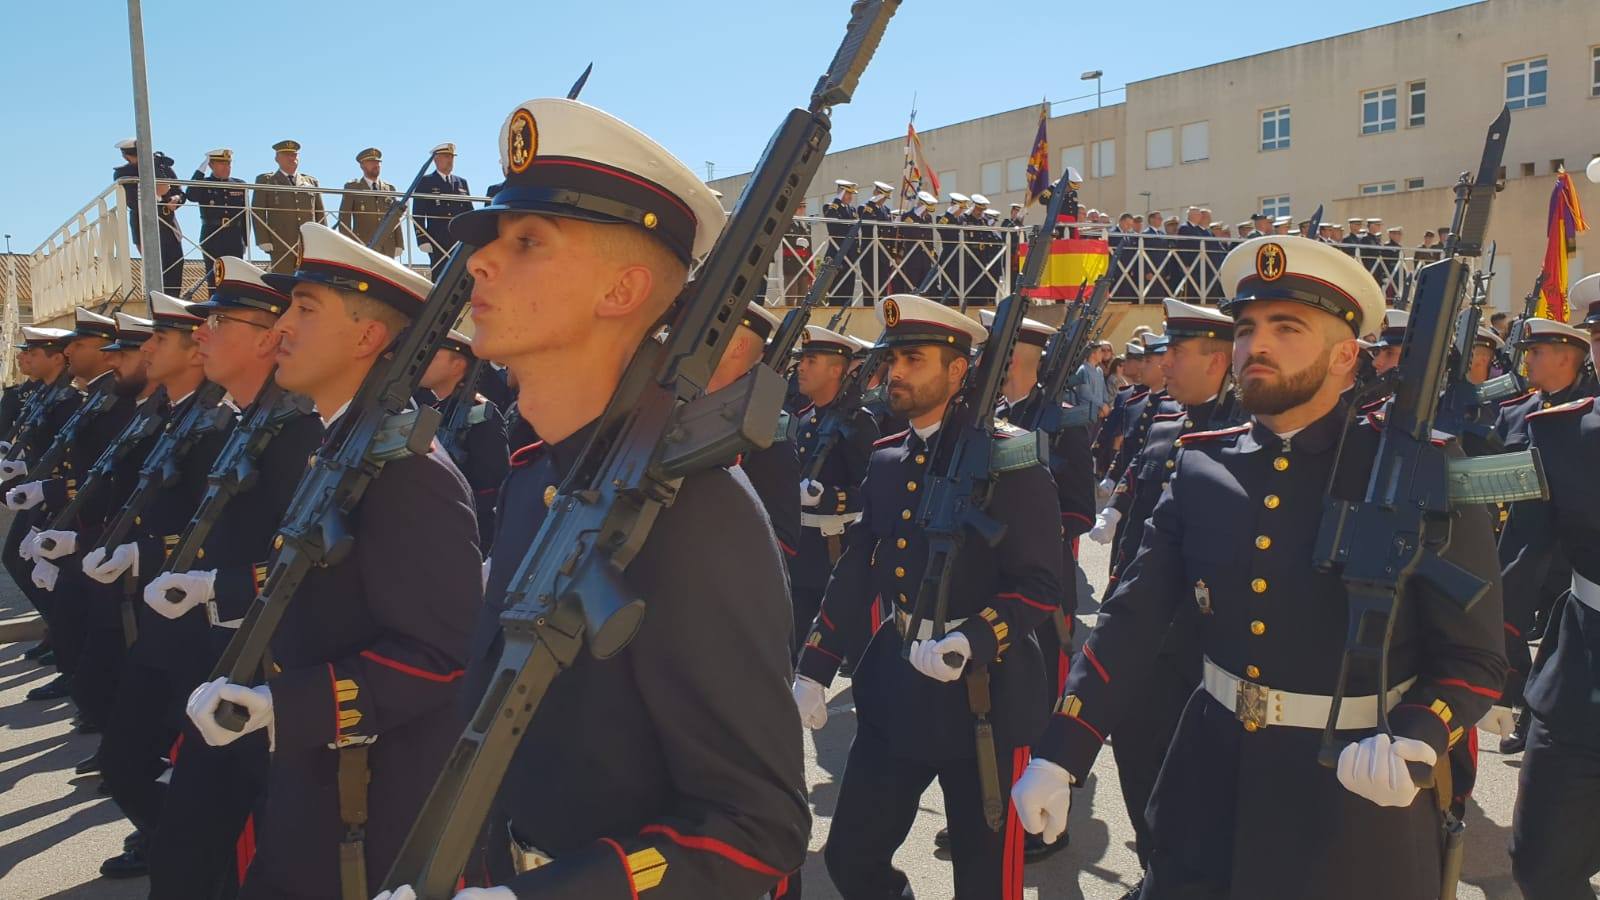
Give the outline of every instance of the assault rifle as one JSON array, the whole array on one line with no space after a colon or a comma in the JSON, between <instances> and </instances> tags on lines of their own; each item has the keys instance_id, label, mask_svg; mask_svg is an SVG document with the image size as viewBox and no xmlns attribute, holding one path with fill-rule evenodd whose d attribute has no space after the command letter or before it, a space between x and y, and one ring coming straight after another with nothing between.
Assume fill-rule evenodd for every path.
<instances>
[{"instance_id":1,"label":"assault rifle","mask_svg":"<svg viewBox=\"0 0 1600 900\"><path fill-rule=\"evenodd\" d=\"M410 883L421 900L444 900L451 896L513 753L555 676L573 662L584 645L595 658L613 657L631 640L644 614L644 604L625 584L623 573L647 539L658 512L672 501L685 475L728 460L741 448L770 444L782 392L781 379L767 366L755 366L744 378L714 395L701 395L734 331L725 325L738 319L782 239L804 186L811 182L830 141L830 108L848 102L899 0L856 0L845 38L805 109L792 110L769 143L716 246L678 300L666 343L645 341L630 362L580 457L555 496L544 522L509 583L501 621L506 643L486 692L442 772L385 881L388 888Z\"/></svg>"},{"instance_id":2,"label":"assault rifle","mask_svg":"<svg viewBox=\"0 0 1600 900\"><path fill-rule=\"evenodd\" d=\"M855 251L862 227L862 220L857 220L849 229L841 242L833 247L815 276L813 283L801 303L788 312L766 348L763 363L781 374L787 366L789 353L806 328L812 311L832 287L845 262ZM828 323L829 330L834 330L848 308L841 308Z\"/></svg>"},{"instance_id":3,"label":"assault rifle","mask_svg":"<svg viewBox=\"0 0 1600 900\"><path fill-rule=\"evenodd\" d=\"M441 419L437 434L441 446L459 467L464 467L466 455L465 436L472 424L471 414L476 405L478 381L487 362L474 356L460 380L445 401L440 405Z\"/></svg>"},{"instance_id":4,"label":"assault rifle","mask_svg":"<svg viewBox=\"0 0 1600 900\"><path fill-rule=\"evenodd\" d=\"M226 428L232 420L232 409L221 403L226 391L219 383L205 381L197 388L180 418L169 421L140 467L137 482L119 511L109 522L97 546L109 549L121 544L161 489L175 484L181 474L180 467L189 453L202 437Z\"/></svg>"},{"instance_id":5,"label":"assault rifle","mask_svg":"<svg viewBox=\"0 0 1600 900\"><path fill-rule=\"evenodd\" d=\"M970 532L993 547L1004 537L1005 525L986 514L994 479L992 464L996 408L1029 300L1024 293L1037 285L1047 260L1052 231L1048 224L1056 222L1071 194L1066 171L1053 188L1044 224L1031 236L1024 271L1010 295L999 304L978 362L969 369L961 392L949 406L935 440L923 499L916 518L928 541L928 561L919 585L901 653L906 657L925 620L931 621L933 640L945 637L951 573ZM1000 791L990 711L989 677L986 660L972 659L966 675L969 703L975 716L975 737L985 819L991 830L1000 830L1004 807ZM962 657L952 652L945 655L946 664L960 666Z\"/></svg>"},{"instance_id":6,"label":"assault rifle","mask_svg":"<svg viewBox=\"0 0 1600 900\"><path fill-rule=\"evenodd\" d=\"M1442 556L1450 541L1452 503L1490 502L1500 496L1495 490L1462 490L1475 487L1470 479L1455 485L1464 470L1450 460L1431 440L1451 339L1451 329L1469 282L1466 259L1480 254L1510 122L1509 110L1504 108L1489 130L1476 180L1463 173L1456 187L1455 237L1444 258L1423 268L1418 275L1415 307L1404 343L1395 386L1364 499L1356 501L1327 498L1312 560L1319 571L1338 573L1348 589L1349 631L1319 755L1324 766L1335 767L1343 745L1334 736L1343 700L1354 668L1376 669L1377 697L1385 697L1389 686L1389 653L1397 607L1423 582L1467 610L1480 599L1490 585ZM1433 786L1432 768L1412 763L1412 778L1421 788ZM1377 703L1378 729L1390 733L1387 704ZM1533 467L1542 486L1543 476L1527 454L1517 454ZM1482 457L1503 467L1507 461L1499 457Z\"/></svg>"},{"instance_id":7,"label":"assault rifle","mask_svg":"<svg viewBox=\"0 0 1600 900\"><path fill-rule=\"evenodd\" d=\"M263 451L288 423L311 412L311 402L303 396L286 392L269 375L267 380L232 431L209 472L206 491L182 534L163 565L162 572L181 572L189 569L224 509L236 496L252 489L258 478L256 463ZM175 603L183 598L183 591L174 588L169 590L166 599Z\"/></svg>"},{"instance_id":8,"label":"assault rifle","mask_svg":"<svg viewBox=\"0 0 1600 900\"><path fill-rule=\"evenodd\" d=\"M1521 371L1525 348L1522 340L1530 320L1534 318L1544 282L1544 274L1542 270L1535 278L1532 290L1525 297L1523 313L1511 327L1501 359L1503 374L1480 384L1478 390L1479 399L1483 401L1499 401L1520 395L1527 390L1526 380Z\"/></svg>"},{"instance_id":9,"label":"assault rifle","mask_svg":"<svg viewBox=\"0 0 1600 900\"><path fill-rule=\"evenodd\" d=\"M1066 411L1061 407L1069 379L1078 371L1087 356L1091 331L1099 327L1109 296L1111 276L1106 274L1097 281L1093 293L1087 301L1072 304L1065 315L1061 328L1050 340L1045 359L1045 370L1041 376L1041 402L1037 404L1031 421L1015 423L1027 429L1057 435L1066 424ZM1081 424L1092 422L1095 410L1086 410L1088 415Z\"/></svg>"},{"instance_id":10,"label":"assault rifle","mask_svg":"<svg viewBox=\"0 0 1600 900\"><path fill-rule=\"evenodd\" d=\"M23 478L25 482L39 481L49 477L59 466L80 432L88 423L113 407L118 399L114 392L115 376L109 376L101 379L85 397L83 402L66 421L49 446L36 462L32 464Z\"/></svg>"},{"instance_id":11,"label":"assault rifle","mask_svg":"<svg viewBox=\"0 0 1600 900\"><path fill-rule=\"evenodd\" d=\"M1476 339L1493 274L1496 246L1491 244L1487 265L1472 273L1473 289L1469 304L1458 313L1454 339L1449 349L1443 381L1443 390L1435 426L1440 431L1464 439L1472 437L1475 447L1484 447L1497 452L1503 447L1494 430L1494 421L1481 397L1479 386L1468 379Z\"/></svg>"},{"instance_id":12,"label":"assault rifle","mask_svg":"<svg viewBox=\"0 0 1600 900\"><path fill-rule=\"evenodd\" d=\"M349 555L355 541L347 519L387 461L429 453L441 417L437 409L411 403L421 375L457 319L473 288L467 265L474 248L458 242L417 316L371 368L345 412L334 424L297 487L275 537L266 581L208 679L225 678L238 685L255 680L272 636L306 575L314 568L337 565ZM225 701L216 711L216 721L235 731L242 730L249 717L245 709Z\"/></svg>"},{"instance_id":13,"label":"assault rifle","mask_svg":"<svg viewBox=\"0 0 1600 900\"><path fill-rule=\"evenodd\" d=\"M17 448L32 432L43 424L55 406L78 393L73 384L73 375L64 370L58 379L50 385L40 386L28 399L27 403L10 430L3 440L14 448L7 458L16 459Z\"/></svg>"},{"instance_id":14,"label":"assault rifle","mask_svg":"<svg viewBox=\"0 0 1600 900\"><path fill-rule=\"evenodd\" d=\"M116 466L128 456L140 442L156 433L166 416L164 408L167 398L167 389L163 385L156 390L124 428L105 449L81 480L72 498L51 520L44 530L73 530L79 515L91 500L96 499L112 482ZM47 551L55 549L55 540L48 538L40 540L40 546Z\"/></svg>"}]
</instances>

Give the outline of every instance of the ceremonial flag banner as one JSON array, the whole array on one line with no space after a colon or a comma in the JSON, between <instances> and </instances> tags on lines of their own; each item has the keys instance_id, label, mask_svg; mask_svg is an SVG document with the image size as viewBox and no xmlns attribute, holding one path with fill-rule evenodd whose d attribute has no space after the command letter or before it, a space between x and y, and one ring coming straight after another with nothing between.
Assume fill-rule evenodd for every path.
<instances>
[{"instance_id":1,"label":"ceremonial flag banner","mask_svg":"<svg viewBox=\"0 0 1600 900\"><path fill-rule=\"evenodd\" d=\"M1024 291L1024 295L1037 302L1052 301L1069 301L1086 299L1098 279L1105 274L1109 266L1108 246L1105 240L1078 237L1052 240L1048 259L1038 286ZM1019 268L1026 262L1027 247L1024 243L1020 255Z\"/></svg>"},{"instance_id":2,"label":"ceremonial flag banner","mask_svg":"<svg viewBox=\"0 0 1600 900\"><path fill-rule=\"evenodd\" d=\"M1027 165L1028 193L1027 204L1032 205L1039 196L1052 185L1049 170L1049 155L1047 134L1048 102L1043 102L1041 109L1037 131Z\"/></svg>"},{"instance_id":3,"label":"ceremonial flag banner","mask_svg":"<svg viewBox=\"0 0 1600 900\"><path fill-rule=\"evenodd\" d=\"M1567 290L1569 281L1568 272L1568 257L1576 251L1576 235L1587 230L1578 196L1569 173L1562 171L1557 175L1550 202L1547 224L1547 248L1543 264L1543 277L1540 300L1535 315L1563 322L1568 320Z\"/></svg>"},{"instance_id":4,"label":"ceremonial flag banner","mask_svg":"<svg viewBox=\"0 0 1600 900\"><path fill-rule=\"evenodd\" d=\"M919 138L914 128L914 112L913 120L908 123L901 194L901 208L908 211L912 208L918 191L926 190L936 197L942 196L938 179L933 169L929 166Z\"/></svg>"}]
</instances>

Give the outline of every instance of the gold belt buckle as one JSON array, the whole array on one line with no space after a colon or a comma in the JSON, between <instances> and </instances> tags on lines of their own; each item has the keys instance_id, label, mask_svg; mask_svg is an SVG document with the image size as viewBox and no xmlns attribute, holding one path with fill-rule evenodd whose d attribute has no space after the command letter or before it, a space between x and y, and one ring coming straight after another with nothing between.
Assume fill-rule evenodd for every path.
<instances>
[{"instance_id":1,"label":"gold belt buckle","mask_svg":"<svg viewBox=\"0 0 1600 900\"><path fill-rule=\"evenodd\" d=\"M1267 720L1269 689L1261 685L1241 679L1237 682L1235 702L1235 716L1243 725L1246 731L1255 731L1267 725Z\"/></svg>"}]
</instances>

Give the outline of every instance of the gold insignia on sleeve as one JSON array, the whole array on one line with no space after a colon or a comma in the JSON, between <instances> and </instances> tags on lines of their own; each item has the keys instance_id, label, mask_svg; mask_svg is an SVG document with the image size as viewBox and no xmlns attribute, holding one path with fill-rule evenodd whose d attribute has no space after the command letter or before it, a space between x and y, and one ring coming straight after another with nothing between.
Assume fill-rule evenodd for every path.
<instances>
[{"instance_id":1,"label":"gold insignia on sleeve","mask_svg":"<svg viewBox=\"0 0 1600 900\"><path fill-rule=\"evenodd\" d=\"M521 175L530 167L537 151L538 141L537 124L531 112L524 108L519 108L513 115L508 129L506 157L511 174Z\"/></svg>"},{"instance_id":2,"label":"gold insignia on sleeve","mask_svg":"<svg viewBox=\"0 0 1600 900\"><path fill-rule=\"evenodd\" d=\"M1078 717L1081 711L1081 700L1073 694L1066 694L1057 701L1055 713L1073 717Z\"/></svg>"},{"instance_id":3,"label":"gold insignia on sleeve","mask_svg":"<svg viewBox=\"0 0 1600 900\"><path fill-rule=\"evenodd\" d=\"M628 855L627 860L633 885L636 891L641 892L659 886L669 866L663 855L654 846Z\"/></svg>"},{"instance_id":4,"label":"gold insignia on sleeve","mask_svg":"<svg viewBox=\"0 0 1600 900\"><path fill-rule=\"evenodd\" d=\"M543 501L546 506L550 507L557 494L557 486L552 484L546 487L543 494Z\"/></svg>"},{"instance_id":5,"label":"gold insignia on sleeve","mask_svg":"<svg viewBox=\"0 0 1600 900\"><path fill-rule=\"evenodd\" d=\"M1281 245L1269 242L1264 244L1258 249L1256 257L1256 268L1257 274L1263 281L1276 281L1286 273L1286 253Z\"/></svg>"}]
</instances>

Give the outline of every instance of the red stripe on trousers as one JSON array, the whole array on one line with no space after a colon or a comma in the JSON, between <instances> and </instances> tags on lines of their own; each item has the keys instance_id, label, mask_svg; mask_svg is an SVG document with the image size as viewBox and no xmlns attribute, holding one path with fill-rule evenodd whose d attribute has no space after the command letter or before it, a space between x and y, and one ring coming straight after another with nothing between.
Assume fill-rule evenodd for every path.
<instances>
[{"instance_id":1,"label":"red stripe on trousers","mask_svg":"<svg viewBox=\"0 0 1600 900\"><path fill-rule=\"evenodd\" d=\"M1010 800L1008 791L1002 873L1002 900L1021 900L1023 881L1023 854L1025 839L1014 805ZM1013 769L1011 786L1015 785L1027 766L1030 756L1029 748L1025 746L1013 749Z\"/></svg>"},{"instance_id":2,"label":"red stripe on trousers","mask_svg":"<svg viewBox=\"0 0 1600 900\"><path fill-rule=\"evenodd\" d=\"M253 813L247 819L236 842L236 866L239 885L243 885L248 869L256 852Z\"/></svg>"}]
</instances>

